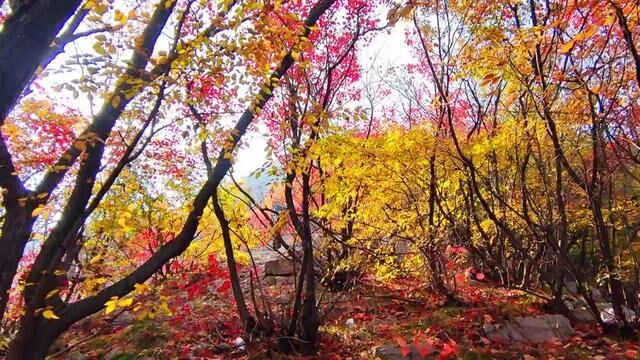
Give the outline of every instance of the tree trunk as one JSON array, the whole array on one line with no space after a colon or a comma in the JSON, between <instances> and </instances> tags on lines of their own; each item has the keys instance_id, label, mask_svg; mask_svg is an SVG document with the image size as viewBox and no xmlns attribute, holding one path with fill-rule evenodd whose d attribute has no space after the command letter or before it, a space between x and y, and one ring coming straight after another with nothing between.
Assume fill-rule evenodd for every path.
<instances>
[{"instance_id":1,"label":"tree trunk","mask_svg":"<svg viewBox=\"0 0 640 360\"><path fill-rule=\"evenodd\" d=\"M5 220L1 230L0 243L0 248L3 249L0 253L0 321L2 320L5 312L9 297L9 292L12 287L14 278L25 248L30 236L35 219L31 215L32 207L22 206L16 203L15 204L6 207ZM11 203L7 198L5 203Z\"/></svg>"},{"instance_id":2,"label":"tree trunk","mask_svg":"<svg viewBox=\"0 0 640 360\"><path fill-rule=\"evenodd\" d=\"M219 222L221 228L229 272L229 278L231 285L233 295L238 309L238 313L245 328L245 331L249 332L254 331L255 321L251 316L246 304L242 290L237 270L230 230L229 223L219 202L217 191L213 196L213 200L214 212Z\"/></svg>"},{"instance_id":3,"label":"tree trunk","mask_svg":"<svg viewBox=\"0 0 640 360\"><path fill-rule=\"evenodd\" d=\"M314 264L313 241L310 223L309 200L311 195L310 180L311 165L307 172L303 172L302 177L303 186L302 215L303 221L302 228L305 268L305 281L306 285L300 320L302 331L301 337L304 342L302 348L304 354L311 354L315 353L318 331L320 324L316 303L315 290L315 277Z\"/></svg>"},{"instance_id":4,"label":"tree trunk","mask_svg":"<svg viewBox=\"0 0 640 360\"><path fill-rule=\"evenodd\" d=\"M44 56L48 51L52 42L65 23L69 19L81 2L80 0L34 0L18 6L4 24L4 30L0 32L0 124L4 123L5 118L18 101L20 96L36 72Z\"/></svg>"}]
</instances>

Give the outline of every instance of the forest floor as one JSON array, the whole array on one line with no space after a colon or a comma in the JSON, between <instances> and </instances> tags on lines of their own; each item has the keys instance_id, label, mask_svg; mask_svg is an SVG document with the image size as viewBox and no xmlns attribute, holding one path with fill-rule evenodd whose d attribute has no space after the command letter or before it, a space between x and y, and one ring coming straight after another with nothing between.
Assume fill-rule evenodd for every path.
<instances>
[{"instance_id":1,"label":"forest floor","mask_svg":"<svg viewBox=\"0 0 640 360\"><path fill-rule=\"evenodd\" d=\"M574 335L564 340L556 338L537 344L489 340L482 329L487 324L500 324L521 316L542 315L542 303L539 298L524 292L496 287L488 282L468 281L456 290L464 305L452 307L444 305L439 297L433 295L425 284L416 279L406 278L383 283L365 277L355 288L343 293L323 293L320 304L323 319L318 355L308 359L376 359L376 348L386 346L407 354L411 344L416 344L434 359L640 359L640 343L603 335L595 324L574 324ZM106 315L102 312L73 327L56 346L53 359L104 359L115 360L138 359L267 359L304 358L296 355L281 355L269 350L269 345L276 342L277 338L259 338L239 346L237 340L242 333L232 298L224 281L210 280L205 275L192 277L187 281L172 280L164 283L161 293L138 300L131 309L122 309ZM290 281L278 280L262 288L264 297L257 295L255 305L267 303L275 319L289 312L290 295L293 289Z\"/></svg>"}]
</instances>

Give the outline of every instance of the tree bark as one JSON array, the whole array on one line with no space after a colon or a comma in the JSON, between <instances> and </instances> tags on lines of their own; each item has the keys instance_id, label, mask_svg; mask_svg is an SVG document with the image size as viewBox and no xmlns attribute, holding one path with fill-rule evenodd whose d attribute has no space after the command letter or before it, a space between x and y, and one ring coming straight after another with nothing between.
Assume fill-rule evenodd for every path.
<instances>
[{"instance_id":1,"label":"tree bark","mask_svg":"<svg viewBox=\"0 0 640 360\"><path fill-rule=\"evenodd\" d=\"M10 16L4 24L4 30L0 32L0 124L3 124L6 117L18 101L20 96L36 72L44 56L49 50L51 44L65 23L76 10L81 2L80 0L34 0L22 4L14 10L14 14Z\"/></svg>"},{"instance_id":2,"label":"tree bark","mask_svg":"<svg viewBox=\"0 0 640 360\"><path fill-rule=\"evenodd\" d=\"M238 313L246 331L250 333L255 325L255 319L253 319L247 307L237 270L230 230L229 223L220 204L217 192L215 192L212 198L215 216L217 218L221 228L229 272L229 279L231 283L232 292L237 306Z\"/></svg>"}]
</instances>

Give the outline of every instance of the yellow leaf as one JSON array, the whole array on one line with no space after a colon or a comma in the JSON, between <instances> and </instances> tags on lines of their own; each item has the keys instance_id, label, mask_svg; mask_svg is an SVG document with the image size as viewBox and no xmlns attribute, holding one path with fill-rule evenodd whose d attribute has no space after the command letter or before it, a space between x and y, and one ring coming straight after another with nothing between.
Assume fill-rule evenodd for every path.
<instances>
[{"instance_id":1,"label":"yellow leaf","mask_svg":"<svg viewBox=\"0 0 640 360\"><path fill-rule=\"evenodd\" d=\"M60 319L51 309L43 311L42 316L46 319Z\"/></svg>"},{"instance_id":2,"label":"yellow leaf","mask_svg":"<svg viewBox=\"0 0 640 360\"><path fill-rule=\"evenodd\" d=\"M292 51L291 55L294 60L297 61L299 60L300 56L299 52L294 50L295 51Z\"/></svg>"},{"instance_id":3,"label":"yellow leaf","mask_svg":"<svg viewBox=\"0 0 640 360\"><path fill-rule=\"evenodd\" d=\"M134 291L137 292L142 292L147 290L148 288L148 286L143 284L136 283L135 285L134 283Z\"/></svg>"},{"instance_id":4,"label":"yellow leaf","mask_svg":"<svg viewBox=\"0 0 640 360\"><path fill-rule=\"evenodd\" d=\"M107 315L111 313L116 309L118 301L118 298L119 297L115 296L105 303L105 314Z\"/></svg>"},{"instance_id":5,"label":"yellow leaf","mask_svg":"<svg viewBox=\"0 0 640 360\"><path fill-rule=\"evenodd\" d=\"M53 296L59 292L59 289L55 289L51 291L46 295L45 299L48 299Z\"/></svg>"},{"instance_id":6,"label":"yellow leaf","mask_svg":"<svg viewBox=\"0 0 640 360\"><path fill-rule=\"evenodd\" d=\"M106 56L108 55L108 53L104 48L100 42L96 42L93 46L93 48L99 55Z\"/></svg>"},{"instance_id":7,"label":"yellow leaf","mask_svg":"<svg viewBox=\"0 0 640 360\"><path fill-rule=\"evenodd\" d=\"M101 255L98 255L94 256L94 257L90 259L89 264L95 264L99 262L102 258L102 256Z\"/></svg>"},{"instance_id":8,"label":"yellow leaf","mask_svg":"<svg viewBox=\"0 0 640 360\"><path fill-rule=\"evenodd\" d=\"M568 53L574 45L575 41L576 40L570 40L562 46L559 50L560 53Z\"/></svg>"},{"instance_id":9,"label":"yellow leaf","mask_svg":"<svg viewBox=\"0 0 640 360\"><path fill-rule=\"evenodd\" d=\"M589 26L586 30L577 34L574 38L574 42L576 41L580 41L582 40L591 38L597 32L597 28L594 26Z\"/></svg>"},{"instance_id":10,"label":"yellow leaf","mask_svg":"<svg viewBox=\"0 0 640 360\"><path fill-rule=\"evenodd\" d=\"M117 304L119 308L120 307L127 307L132 305L133 301L133 299L131 298L126 298L128 299L119 300Z\"/></svg>"},{"instance_id":11,"label":"yellow leaf","mask_svg":"<svg viewBox=\"0 0 640 360\"><path fill-rule=\"evenodd\" d=\"M32 211L32 217L36 217L44 210L44 206L40 205L42 206L39 206Z\"/></svg>"},{"instance_id":12,"label":"yellow leaf","mask_svg":"<svg viewBox=\"0 0 640 360\"><path fill-rule=\"evenodd\" d=\"M89 1L88 1L84 4L83 9L89 9L89 10L95 7L96 6L96 2L91 0Z\"/></svg>"},{"instance_id":13,"label":"yellow leaf","mask_svg":"<svg viewBox=\"0 0 640 360\"><path fill-rule=\"evenodd\" d=\"M74 147L75 147L81 151L85 151L86 150L86 146L85 142L81 140L78 140L74 142Z\"/></svg>"}]
</instances>

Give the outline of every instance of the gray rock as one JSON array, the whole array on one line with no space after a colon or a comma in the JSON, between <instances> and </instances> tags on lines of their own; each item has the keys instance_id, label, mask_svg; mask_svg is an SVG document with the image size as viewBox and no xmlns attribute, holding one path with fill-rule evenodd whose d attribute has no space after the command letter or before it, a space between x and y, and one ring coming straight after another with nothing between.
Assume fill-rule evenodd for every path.
<instances>
[{"instance_id":1,"label":"gray rock","mask_svg":"<svg viewBox=\"0 0 640 360\"><path fill-rule=\"evenodd\" d=\"M268 286L266 287L272 286L276 284L276 280L274 277L270 276L266 276L261 280L261 284L264 286Z\"/></svg>"},{"instance_id":2,"label":"gray rock","mask_svg":"<svg viewBox=\"0 0 640 360\"><path fill-rule=\"evenodd\" d=\"M615 324L617 321L613 307L610 305L606 305L606 307L601 308L601 312L600 315L602 319L605 323ZM627 321L635 322L636 318L635 312L629 308L624 305L622 309L623 315Z\"/></svg>"},{"instance_id":3,"label":"gray rock","mask_svg":"<svg viewBox=\"0 0 640 360\"><path fill-rule=\"evenodd\" d=\"M280 305L286 305L290 303L291 303L291 297L286 295L282 295L275 298L272 303Z\"/></svg>"},{"instance_id":4,"label":"gray rock","mask_svg":"<svg viewBox=\"0 0 640 360\"><path fill-rule=\"evenodd\" d=\"M596 319L588 307L584 303L577 300L578 299L573 299L573 301L565 301L565 303L576 320L583 322L596 322ZM600 303L596 303L600 316L605 323L615 323L616 321L614 312L612 306L608 303L598 302ZM634 311L623 305L623 311L627 320L631 321L635 321L636 317Z\"/></svg>"},{"instance_id":5,"label":"gray rock","mask_svg":"<svg viewBox=\"0 0 640 360\"><path fill-rule=\"evenodd\" d=\"M113 320L113 324L116 325L129 325L137 320L135 318L128 310L125 310L117 315L117 317Z\"/></svg>"},{"instance_id":6,"label":"gray rock","mask_svg":"<svg viewBox=\"0 0 640 360\"><path fill-rule=\"evenodd\" d=\"M376 346L373 350L375 356L383 360L424 360L429 358L429 355L433 355L435 351L432 347L427 355L428 356L421 356L413 343L409 345L410 352L407 357L403 356L401 349L396 345L386 345Z\"/></svg>"},{"instance_id":7,"label":"gray rock","mask_svg":"<svg viewBox=\"0 0 640 360\"><path fill-rule=\"evenodd\" d=\"M566 288L571 294L577 294L578 292L578 284L574 281L568 281L564 283Z\"/></svg>"},{"instance_id":8,"label":"gray rock","mask_svg":"<svg viewBox=\"0 0 640 360\"><path fill-rule=\"evenodd\" d=\"M292 276L286 277L282 276L280 277L276 277L276 281L274 285L277 287L279 287L295 285L295 283L296 279Z\"/></svg>"},{"instance_id":9,"label":"gray rock","mask_svg":"<svg viewBox=\"0 0 640 360\"><path fill-rule=\"evenodd\" d=\"M568 339L574 332L569 320L565 316L555 314L553 315L546 315L530 317L519 317L508 323L500 325L484 324L483 329L487 337L492 341L501 342L542 343L548 341L552 338L558 338L562 340Z\"/></svg>"},{"instance_id":10,"label":"gray rock","mask_svg":"<svg viewBox=\"0 0 640 360\"><path fill-rule=\"evenodd\" d=\"M586 322L596 322L596 319L590 310L586 307L582 306L583 307L577 307L574 309L572 309L572 313L575 318L577 321Z\"/></svg>"},{"instance_id":11,"label":"gray rock","mask_svg":"<svg viewBox=\"0 0 640 360\"><path fill-rule=\"evenodd\" d=\"M598 303L606 303L607 301L606 297L607 299L606 293L601 289L595 288L591 290L594 301Z\"/></svg>"},{"instance_id":12,"label":"gray rock","mask_svg":"<svg viewBox=\"0 0 640 360\"><path fill-rule=\"evenodd\" d=\"M293 264L289 261L285 259L277 259L273 260L269 260L265 262L264 267L264 272L265 276L289 276L294 274L294 269Z\"/></svg>"}]
</instances>

